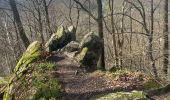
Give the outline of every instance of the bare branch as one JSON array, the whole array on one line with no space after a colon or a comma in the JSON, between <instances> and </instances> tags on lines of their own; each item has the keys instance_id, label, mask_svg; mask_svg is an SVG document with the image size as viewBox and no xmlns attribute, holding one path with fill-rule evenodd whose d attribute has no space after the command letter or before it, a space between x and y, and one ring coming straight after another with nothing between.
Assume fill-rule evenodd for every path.
<instances>
[{"instance_id":1,"label":"bare branch","mask_svg":"<svg viewBox=\"0 0 170 100\"><path fill-rule=\"evenodd\" d=\"M75 2L80 6L82 10L83 10L87 13L96 21L97 21L97 18L89 11L77 0L72 0Z\"/></svg>"}]
</instances>

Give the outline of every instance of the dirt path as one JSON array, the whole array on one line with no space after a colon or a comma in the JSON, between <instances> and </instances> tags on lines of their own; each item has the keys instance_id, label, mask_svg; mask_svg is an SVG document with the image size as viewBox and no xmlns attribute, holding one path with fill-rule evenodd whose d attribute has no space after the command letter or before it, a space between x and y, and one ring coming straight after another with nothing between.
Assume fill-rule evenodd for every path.
<instances>
[{"instance_id":1,"label":"dirt path","mask_svg":"<svg viewBox=\"0 0 170 100\"><path fill-rule=\"evenodd\" d=\"M89 75L91 74L86 73L84 69L79 67L79 65L76 61L72 60L65 56L57 54L50 57L49 60L55 63L56 63L56 72L55 74L59 81L61 82L62 86L63 95L62 100L88 100L94 96L101 94L105 94L113 92L124 91L130 91L135 89L139 89L142 87L140 83L141 82L135 82L135 83L130 80L127 81L113 80L108 77L102 76L98 75L100 76Z\"/></svg>"}]
</instances>

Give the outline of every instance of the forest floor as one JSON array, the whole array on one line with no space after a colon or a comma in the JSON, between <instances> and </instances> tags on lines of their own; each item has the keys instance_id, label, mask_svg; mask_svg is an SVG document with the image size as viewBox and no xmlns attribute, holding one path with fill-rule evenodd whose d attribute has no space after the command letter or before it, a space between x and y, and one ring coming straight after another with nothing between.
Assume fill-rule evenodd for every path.
<instances>
[{"instance_id":1,"label":"forest floor","mask_svg":"<svg viewBox=\"0 0 170 100\"><path fill-rule=\"evenodd\" d=\"M95 96L100 95L117 92L123 91L142 90L143 88L143 84L142 84L144 80L142 80L134 79L134 76L124 76L116 78L117 77L114 78L108 75L102 74L98 72L94 73L88 73L82 68L80 66L76 61L71 59L64 55L56 54L50 57L49 56L49 61L53 62L56 66L56 71L55 69L54 74L57 78L61 84L62 90L62 100L88 100L94 97ZM152 100L162 100L164 99L164 95L160 95L162 96L155 96L151 97L155 99Z\"/></svg>"}]
</instances>

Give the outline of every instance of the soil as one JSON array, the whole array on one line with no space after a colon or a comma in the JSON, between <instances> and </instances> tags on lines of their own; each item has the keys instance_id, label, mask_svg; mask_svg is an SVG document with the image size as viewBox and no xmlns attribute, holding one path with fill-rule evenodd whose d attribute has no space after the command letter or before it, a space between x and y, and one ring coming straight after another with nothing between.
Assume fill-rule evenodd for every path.
<instances>
[{"instance_id":1,"label":"soil","mask_svg":"<svg viewBox=\"0 0 170 100\"><path fill-rule=\"evenodd\" d=\"M61 54L54 54L54 55L48 58L48 60L55 63L56 65L56 69L54 73L54 74L57 78L61 84L62 90L62 100L88 100L98 95L105 95L103 94L118 92L123 91L142 90L142 83L141 81L131 80L125 80L120 79L116 80L102 75L91 75L91 74L86 72L84 68L81 67L79 63L78 63L74 60L69 58L65 55ZM165 95L160 95L162 96L152 96L153 100L163 100L164 96Z\"/></svg>"}]
</instances>

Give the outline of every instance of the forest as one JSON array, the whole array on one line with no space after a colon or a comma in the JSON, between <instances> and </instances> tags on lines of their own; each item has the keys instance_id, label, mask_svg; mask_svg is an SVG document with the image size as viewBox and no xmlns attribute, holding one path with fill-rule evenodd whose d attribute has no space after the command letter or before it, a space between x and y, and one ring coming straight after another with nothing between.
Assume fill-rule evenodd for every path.
<instances>
[{"instance_id":1,"label":"forest","mask_svg":"<svg viewBox=\"0 0 170 100\"><path fill-rule=\"evenodd\" d=\"M170 100L170 61L169 19L170 9L169 0L0 0L0 83L0 100Z\"/></svg>"}]
</instances>

